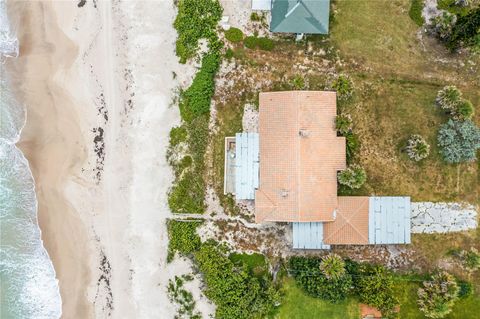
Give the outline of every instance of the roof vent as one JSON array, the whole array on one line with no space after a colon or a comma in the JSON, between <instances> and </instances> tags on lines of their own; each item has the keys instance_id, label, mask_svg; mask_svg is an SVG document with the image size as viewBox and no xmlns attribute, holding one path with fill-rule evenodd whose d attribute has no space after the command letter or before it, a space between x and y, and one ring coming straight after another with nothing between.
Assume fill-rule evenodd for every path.
<instances>
[{"instance_id":1,"label":"roof vent","mask_svg":"<svg viewBox=\"0 0 480 319\"><path fill-rule=\"evenodd\" d=\"M309 134L307 130L305 129L300 129L299 131L299 135L300 137L304 137L304 138L308 137Z\"/></svg>"},{"instance_id":2,"label":"roof vent","mask_svg":"<svg viewBox=\"0 0 480 319\"><path fill-rule=\"evenodd\" d=\"M280 196L283 198L287 198L288 196L288 190L282 189L280 193Z\"/></svg>"}]
</instances>

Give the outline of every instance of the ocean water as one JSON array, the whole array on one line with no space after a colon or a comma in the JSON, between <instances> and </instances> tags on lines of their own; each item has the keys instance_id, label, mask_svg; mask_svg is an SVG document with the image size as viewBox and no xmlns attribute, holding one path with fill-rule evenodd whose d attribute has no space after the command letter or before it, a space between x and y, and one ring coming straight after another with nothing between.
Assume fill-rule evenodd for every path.
<instances>
[{"instance_id":1,"label":"ocean water","mask_svg":"<svg viewBox=\"0 0 480 319\"><path fill-rule=\"evenodd\" d=\"M15 145L19 138L21 130L24 125L26 116L25 107L18 103L9 89L8 75L5 69L5 61L9 58L15 58L18 54L18 42L15 36L14 29L7 18L7 13L4 1L0 0L0 319L46 319L59 318L61 314L61 299L53 265L43 245L37 219L37 204L34 180L27 161L23 154Z\"/></svg>"}]
</instances>

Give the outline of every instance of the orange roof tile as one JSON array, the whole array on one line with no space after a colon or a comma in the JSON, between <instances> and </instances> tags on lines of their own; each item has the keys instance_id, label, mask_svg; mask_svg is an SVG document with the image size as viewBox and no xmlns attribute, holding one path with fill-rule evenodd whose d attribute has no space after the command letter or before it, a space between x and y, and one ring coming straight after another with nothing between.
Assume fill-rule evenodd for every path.
<instances>
[{"instance_id":1,"label":"orange roof tile","mask_svg":"<svg viewBox=\"0 0 480 319\"><path fill-rule=\"evenodd\" d=\"M334 221L334 212L337 207L337 171L346 169L346 151L345 138L336 136L335 124L336 108L336 93L320 91L290 91L286 92L272 92L260 94L259 124L260 144L260 183L255 195L255 201L256 221L288 221L292 222L327 221Z\"/></svg>"},{"instance_id":2,"label":"orange roof tile","mask_svg":"<svg viewBox=\"0 0 480 319\"><path fill-rule=\"evenodd\" d=\"M356 244L358 245L369 244L368 236L369 218L369 197L362 197L338 197L338 207L336 213L336 218L334 222L328 222L324 223L324 238L323 242L326 244L333 244L337 245L348 244Z\"/></svg>"}]
</instances>

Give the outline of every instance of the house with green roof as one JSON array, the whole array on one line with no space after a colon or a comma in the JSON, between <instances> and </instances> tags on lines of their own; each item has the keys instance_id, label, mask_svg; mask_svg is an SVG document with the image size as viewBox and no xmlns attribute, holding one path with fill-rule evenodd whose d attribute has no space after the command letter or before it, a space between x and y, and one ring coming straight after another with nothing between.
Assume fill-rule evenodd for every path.
<instances>
[{"instance_id":1,"label":"house with green roof","mask_svg":"<svg viewBox=\"0 0 480 319\"><path fill-rule=\"evenodd\" d=\"M329 28L330 0L271 0L271 17L270 30L271 32L305 34L328 34Z\"/></svg>"}]
</instances>

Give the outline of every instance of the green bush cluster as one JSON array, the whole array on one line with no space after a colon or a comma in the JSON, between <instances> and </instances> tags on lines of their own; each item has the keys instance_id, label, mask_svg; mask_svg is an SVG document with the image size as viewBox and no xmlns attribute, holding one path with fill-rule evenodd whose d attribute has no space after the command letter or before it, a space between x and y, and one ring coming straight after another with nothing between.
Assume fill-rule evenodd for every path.
<instances>
[{"instance_id":1,"label":"green bush cluster","mask_svg":"<svg viewBox=\"0 0 480 319\"><path fill-rule=\"evenodd\" d=\"M210 241L202 244L200 249L195 254L195 261L200 271L203 275L206 286L205 295L217 305L215 317L228 319L261 318L267 317L273 310L279 302L280 296L277 290L273 285L270 278L259 279L248 272L245 266L238 267L228 258L226 250L214 242Z\"/></svg>"},{"instance_id":2,"label":"green bush cluster","mask_svg":"<svg viewBox=\"0 0 480 319\"><path fill-rule=\"evenodd\" d=\"M460 90L454 86L446 86L437 92L436 103L439 107L447 112L453 119L462 121L473 118L474 113L474 109L473 105L470 101L463 98Z\"/></svg>"},{"instance_id":3,"label":"green bush cluster","mask_svg":"<svg viewBox=\"0 0 480 319\"><path fill-rule=\"evenodd\" d=\"M351 163L356 154L359 150L361 145L359 139L357 135L351 131L345 134L346 142L346 151L347 163Z\"/></svg>"},{"instance_id":4,"label":"green bush cluster","mask_svg":"<svg viewBox=\"0 0 480 319\"><path fill-rule=\"evenodd\" d=\"M354 157L360 148L360 142L357 135L353 131L353 124L351 116L348 114L338 114L335 119L335 125L337 132L340 136L344 136L346 140L346 152L347 162L349 163L353 162Z\"/></svg>"},{"instance_id":5,"label":"green bush cluster","mask_svg":"<svg viewBox=\"0 0 480 319\"><path fill-rule=\"evenodd\" d=\"M446 11L441 14L433 18L433 31L439 39L447 43L449 42L449 38L451 37L454 26L457 20L457 16Z\"/></svg>"},{"instance_id":6,"label":"green bush cluster","mask_svg":"<svg viewBox=\"0 0 480 319\"><path fill-rule=\"evenodd\" d=\"M220 50L222 45L216 33L216 26L221 17L222 9L218 0L179 0L177 17L174 23L179 35L177 39L177 53L182 63L194 56L198 48L198 40L204 38L208 40L210 50L203 56L201 68L196 74L190 87L180 93L179 109L183 122L180 127L172 129L170 136L170 145L167 157L174 170L176 179L168 195L169 207L173 213L203 213L205 209L204 197L205 193L205 165L204 160L209 134L208 129L210 104L215 88L215 77L221 61ZM182 142L186 142L186 150L176 146Z\"/></svg>"},{"instance_id":7,"label":"green bush cluster","mask_svg":"<svg viewBox=\"0 0 480 319\"><path fill-rule=\"evenodd\" d=\"M290 273L307 294L319 298L333 302L337 302L345 299L350 292L352 283L352 277L345 270L345 265L341 263L334 257L331 260L325 261L322 267L322 259L311 257L290 257L288 264ZM324 274L329 273L328 277ZM331 268L336 268L335 270Z\"/></svg>"},{"instance_id":8,"label":"green bush cluster","mask_svg":"<svg viewBox=\"0 0 480 319\"><path fill-rule=\"evenodd\" d=\"M448 163L457 163L475 161L476 159L476 153L479 148L480 150L480 130L471 120L459 121L450 120L448 122L442 125L438 133L437 140L441 155L442 155L444 160Z\"/></svg>"},{"instance_id":9,"label":"green bush cluster","mask_svg":"<svg viewBox=\"0 0 480 319\"><path fill-rule=\"evenodd\" d=\"M367 176L365 171L362 167L357 164L352 164L346 169L338 173L338 182L342 185L347 186L352 189L357 189L361 187L366 181Z\"/></svg>"},{"instance_id":10,"label":"green bush cluster","mask_svg":"<svg viewBox=\"0 0 480 319\"><path fill-rule=\"evenodd\" d=\"M236 43L242 41L244 36L243 32L239 29L234 27L231 27L231 28L225 31L225 38L231 42Z\"/></svg>"},{"instance_id":11,"label":"green bush cluster","mask_svg":"<svg viewBox=\"0 0 480 319\"><path fill-rule=\"evenodd\" d=\"M204 197L205 191L204 171L205 167L204 159L204 155L206 151L208 139L208 123L209 119L207 114L194 119L189 123L184 123L183 126L186 130L188 135L187 142L187 155L176 161L169 158L169 162L173 167L176 179L168 195L168 203L170 208L173 213L183 213L202 214L205 209ZM168 153L173 153L171 145Z\"/></svg>"},{"instance_id":12,"label":"green bush cluster","mask_svg":"<svg viewBox=\"0 0 480 319\"><path fill-rule=\"evenodd\" d=\"M253 49L258 49L266 51L272 51L275 46L275 44L272 39L265 37L249 36L244 39L244 44L246 48Z\"/></svg>"},{"instance_id":13,"label":"green bush cluster","mask_svg":"<svg viewBox=\"0 0 480 319\"><path fill-rule=\"evenodd\" d=\"M380 265L374 265L362 263L352 267L354 270L354 288L361 302L378 308L386 318L390 317L394 312L395 308L398 304L398 300L395 296L394 289L394 279L393 274L384 267Z\"/></svg>"},{"instance_id":14,"label":"green bush cluster","mask_svg":"<svg viewBox=\"0 0 480 319\"><path fill-rule=\"evenodd\" d=\"M332 84L332 88L337 91L337 97L341 100L346 100L350 99L353 95L354 89L353 82L350 78L350 77L344 74L340 74L333 82Z\"/></svg>"},{"instance_id":15,"label":"green bush cluster","mask_svg":"<svg viewBox=\"0 0 480 319\"><path fill-rule=\"evenodd\" d=\"M454 50L462 46L471 47L478 49L480 49L480 8L472 9L467 15L457 15L457 20L455 24L452 28L451 33L447 41L447 45L450 49Z\"/></svg>"},{"instance_id":16,"label":"green bush cluster","mask_svg":"<svg viewBox=\"0 0 480 319\"><path fill-rule=\"evenodd\" d=\"M170 261L172 260L176 252L177 252L183 255L188 255L199 249L201 244L201 240L196 231L197 227L202 224L202 221L187 221L169 220L167 223L167 227L169 239L169 248L167 260Z\"/></svg>"},{"instance_id":17,"label":"green bush cluster","mask_svg":"<svg viewBox=\"0 0 480 319\"><path fill-rule=\"evenodd\" d=\"M371 305L381 310L385 317L391 316L398 303L394 293L394 275L382 266L363 263L358 263L348 260L345 261L335 254L332 254L322 258L296 256L289 259L288 266L289 272L295 279L298 285L308 294L315 297L335 302L345 299L349 295L358 297L361 302Z\"/></svg>"},{"instance_id":18,"label":"green bush cluster","mask_svg":"<svg viewBox=\"0 0 480 319\"><path fill-rule=\"evenodd\" d=\"M201 115L209 112L211 100L215 87L214 79L220 64L220 57L218 53L208 53L203 57L201 69L197 72L191 85L188 89L181 93L180 98L180 110L183 121L189 122L193 119Z\"/></svg>"},{"instance_id":19,"label":"green bush cluster","mask_svg":"<svg viewBox=\"0 0 480 319\"><path fill-rule=\"evenodd\" d=\"M352 131L352 119L350 115L346 114L341 114L336 116L335 123L336 129L339 134L343 136L347 135L348 133Z\"/></svg>"},{"instance_id":20,"label":"green bush cluster","mask_svg":"<svg viewBox=\"0 0 480 319\"><path fill-rule=\"evenodd\" d=\"M424 1L422 0L411 0L411 5L409 11L409 15L412 20L419 26L421 26L425 23L424 19L422 15L423 5L424 7Z\"/></svg>"},{"instance_id":21,"label":"green bush cluster","mask_svg":"<svg viewBox=\"0 0 480 319\"><path fill-rule=\"evenodd\" d=\"M475 248L473 247L472 246L470 250L462 251L460 254L460 256L464 265L468 270L473 271L480 269L480 255L479 251Z\"/></svg>"},{"instance_id":22,"label":"green bush cluster","mask_svg":"<svg viewBox=\"0 0 480 319\"><path fill-rule=\"evenodd\" d=\"M187 140L187 131L184 126L180 126L172 128L169 134L169 139L170 137L169 143L171 146L175 146Z\"/></svg>"},{"instance_id":23,"label":"green bush cluster","mask_svg":"<svg viewBox=\"0 0 480 319\"><path fill-rule=\"evenodd\" d=\"M476 50L480 50L480 2L476 0L438 0L438 8L445 10L442 15L441 15L433 19L433 32L445 43L447 47L453 51L461 47L470 47Z\"/></svg>"},{"instance_id":24,"label":"green bush cluster","mask_svg":"<svg viewBox=\"0 0 480 319\"><path fill-rule=\"evenodd\" d=\"M220 45L215 30L216 26L222 15L223 10L218 0L178 0L178 13L174 22L174 26L178 33L178 37L176 43L176 53L179 58L181 63L185 63L190 58L194 56L197 51L199 40L203 38L208 39L210 47L217 51Z\"/></svg>"},{"instance_id":25,"label":"green bush cluster","mask_svg":"<svg viewBox=\"0 0 480 319\"><path fill-rule=\"evenodd\" d=\"M427 318L443 318L450 313L455 302L458 298L459 288L453 276L444 271L432 276L431 280L423 282L423 287L418 289L418 304L420 309Z\"/></svg>"}]
</instances>

